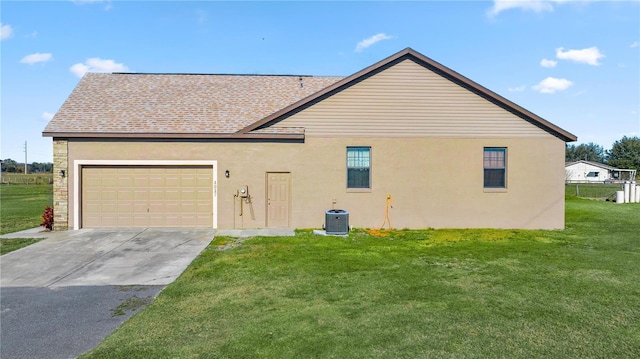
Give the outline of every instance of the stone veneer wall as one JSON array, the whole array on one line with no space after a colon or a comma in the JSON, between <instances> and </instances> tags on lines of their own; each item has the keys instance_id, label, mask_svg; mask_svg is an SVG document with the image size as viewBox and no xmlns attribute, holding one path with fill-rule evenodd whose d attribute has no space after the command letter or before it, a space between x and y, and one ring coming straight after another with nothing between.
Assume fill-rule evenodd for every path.
<instances>
[{"instance_id":1,"label":"stone veneer wall","mask_svg":"<svg viewBox=\"0 0 640 359\"><path fill-rule=\"evenodd\" d=\"M54 217L54 231L68 230L68 178L69 174L68 167L68 140L53 139L53 195ZM60 173L64 169L65 174L64 178Z\"/></svg>"}]
</instances>

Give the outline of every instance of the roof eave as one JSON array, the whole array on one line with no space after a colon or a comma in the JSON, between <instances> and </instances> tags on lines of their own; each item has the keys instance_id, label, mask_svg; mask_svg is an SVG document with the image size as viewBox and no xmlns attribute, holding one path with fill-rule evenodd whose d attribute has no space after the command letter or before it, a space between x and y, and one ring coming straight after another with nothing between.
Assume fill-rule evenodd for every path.
<instances>
[{"instance_id":1,"label":"roof eave","mask_svg":"<svg viewBox=\"0 0 640 359\"><path fill-rule=\"evenodd\" d=\"M43 132L43 137L62 138L104 139L171 139L182 139L180 140L196 139L200 140L204 139L243 140L305 140L304 134L289 134L255 133L239 134L235 133L231 134L207 133L120 133L72 132Z\"/></svg>"}]
</instances>

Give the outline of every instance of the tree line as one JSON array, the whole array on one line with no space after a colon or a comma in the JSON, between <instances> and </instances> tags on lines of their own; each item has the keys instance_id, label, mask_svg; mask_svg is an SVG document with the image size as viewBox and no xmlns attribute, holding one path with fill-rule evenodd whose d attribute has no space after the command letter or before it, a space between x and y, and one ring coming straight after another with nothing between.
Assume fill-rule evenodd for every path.
<instances>
[{"instance_id":1,"label":"tree line","mask_svg":"<svg viewBox=\"0 0 640 359\"><path fill-rule=\"evenodd\" d=\"M1 171L8 173L24 173L25 167L24 163L20 163L14 160L10 159L2 160L1 167ZM53 164L48 162L44 163L34 162L27 165L27 173L51 173L53 170Z\"/></svg>"},{"instance_id":2,"label":"tree line","mask_svg":"<svg viewBox=\"0 0 640 359\"><path fill-rule=\"evenodd\" d=\"M573 162L583 160L602 163L616 168L625 169L636 169L640 173L640 136L629 137L625 136L621 139L614 142L611 149L606 150L601 146L592 142L579 145L567 144L566 149L565 162Z\"/></svg>"}]
</instances>

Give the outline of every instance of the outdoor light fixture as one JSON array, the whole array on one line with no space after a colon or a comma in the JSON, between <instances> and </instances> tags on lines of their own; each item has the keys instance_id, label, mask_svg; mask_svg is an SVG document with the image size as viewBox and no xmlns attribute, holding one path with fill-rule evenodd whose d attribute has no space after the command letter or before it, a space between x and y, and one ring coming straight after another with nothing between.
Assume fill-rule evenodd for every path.
<instances>
[{"instance_id":1,"label":"outdoor light fixture","mask_svg":"<svg viewBox=\"0 0 640 359\"><path fill-rule=\"evenodd\" d=\"M62 178L65 178L66 174L65 170L60 170L60 171L59 173Z\"/></svg>"},{"instance_id":2,"label":"outdoor light fixture","mask_svg":"<svg viewBox=\"0 0 640 359\"><path fill-rule=\"evenodd\" d=\"M224 172L226 178L229 178L230 174L229 170L225 170L225 174Z\"/></svg>"}]
</instances>

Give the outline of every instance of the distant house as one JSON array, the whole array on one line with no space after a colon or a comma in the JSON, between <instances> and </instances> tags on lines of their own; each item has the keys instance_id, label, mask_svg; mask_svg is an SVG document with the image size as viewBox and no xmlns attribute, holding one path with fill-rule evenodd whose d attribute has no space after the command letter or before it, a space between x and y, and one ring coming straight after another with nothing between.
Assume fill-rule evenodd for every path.
<instances>
[{"instance_id":1,"label":"distant house","mask_svg":"<svg viewBox=\"0 0 640 359\"><path fill-rule=\"evenodd\" d=\"M45 129L44 136L53 137L55 229L108 227L315 228L324 225L326 209L347 209L351 226L374 229L383 223L388 195L394 200L388 216L394 228L564 228L564 159L566 142L576 141L576 136L410 48L399 52L348 77L273 75L149 74L132 73L86 74Z\"/></svg>"},{"instance_id":2,"label":"distant house","mask_svg":"<svg viewBox=\"0 0 640 359\"><path fill-rule=\"evenodd\" d=\"M627 169L621 169L609 166L601 163L583 160L572 162L567 162L565 165L565 181L568 183L594 183L617 182L635 178L635 170Z\"/></svg>"}]
</instances>

